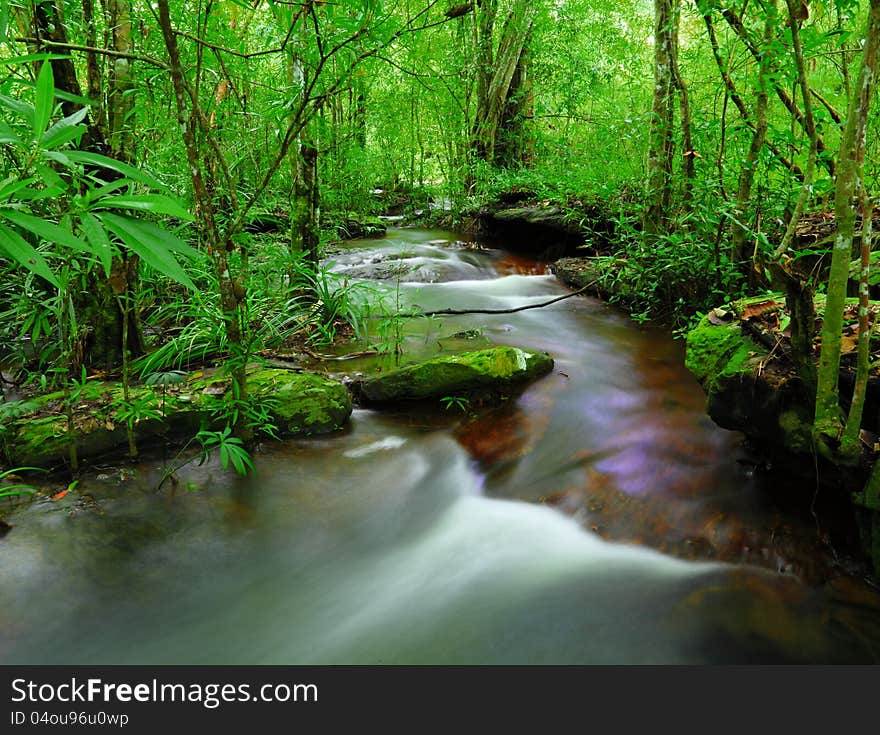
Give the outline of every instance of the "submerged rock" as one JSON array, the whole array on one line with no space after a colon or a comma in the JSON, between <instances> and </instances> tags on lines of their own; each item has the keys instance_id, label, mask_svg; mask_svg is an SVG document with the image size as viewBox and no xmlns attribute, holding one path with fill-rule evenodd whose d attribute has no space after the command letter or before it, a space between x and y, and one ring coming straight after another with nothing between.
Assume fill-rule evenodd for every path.
<instances>
[{"instance_id":1,"label":"submerged rock","mask_svg":"<svg viewBox=\"0 0 880 735\"><path fill-rule=\"evenodd\" d=\"M500 391L513 384L534 379L551 372L554 362L548 354L528 352L514 347L501 346L488 349L435 358L422 363L405 367L365 379L357 385L361 397L370 402L383 402L440 398L484 391Z\"/></svg>"},{"instance_id":2,"label":"submerged rock","mask_svg":"<svg viewBox=\"0 0 880 735\"><path fill-rule=\"evenodd\" d=\"M134 434L138 445L157 438L170 439L190 437L202 427L219 427L223 423L222 415L231 395L229 378L196 373L163 394L161 388L131 387L130 405L126 408L121 383L92 381L85 385L74 410L72 431L80 459L99 456L127 445L126 416L135 413ZM280 436L296 436L325 433L343 427L352 410L351 396L343 384L316 374L278 369L258 369L248 373L249 392L264 409ZM70 434L63 406L63 395L59 392L36 398L34 411L4 426L3 456L10 466L50 467L64 462L69 458Z\"/></svg>"}]
</instances>

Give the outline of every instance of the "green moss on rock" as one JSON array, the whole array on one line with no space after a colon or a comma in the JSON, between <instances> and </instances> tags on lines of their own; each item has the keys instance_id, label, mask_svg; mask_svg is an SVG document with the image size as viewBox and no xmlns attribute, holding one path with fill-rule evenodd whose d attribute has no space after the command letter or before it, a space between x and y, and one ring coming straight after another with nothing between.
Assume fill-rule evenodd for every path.
<instances>
[{"instance_id":1,"label":"green moss on rock","mask_svg":"<svg viewBox=\"0 0 880 735\"><path fill-rule=\"evenodd\" d=\"M711 323L707 317L703 317L697 326L687 334L686 366L707 391L711 390L713 383L722 376L729 377L733 375L752 372L755 361L766 355L766 350L743 334L738 321L727 324L717 325Z\"/></svg>"},{"instance_id":2,"label":"green moss on rock","mask_svg":"<svg viewBox=\"0 0 880 735\"><path fill-rule=\"evenodd\" d=\"M802 386L792 371L768 362L768 350L743 333L739 317L750 302L768 301L766 296L739 301L715 312L716 317L729 313L730 323L714 324L705 316L687 336L686 366L700 382L707 394L707 413L722 428L741 431L772 452L779 450L794 454L809 454L812 450L812 417L810 397L803 395Z\"/></svg>"},{"instance_id":3,"label":"green moss on rock","mask_svg":"<svg viewBox=\"0 0 880 735\"><path fill-rule=\"evenodd\" d=\"M345 424L352 410L351 396L344 385L319 375L278 369L258 369L248 374L249 390L254 399L266 407L280 434L288 436L318 434L336 430ZM163 397L161 390L144 387L131 387L130 396L139 405L139 418L134 427L136 441L140 443L159 436L168 438L191 436L202 426L216 424L230 395L230 382L228 378L195 374ZM30 414L4 426L4 459L11 466L53 466L66 461L69 455L69 440L66 416L63 412L63 393L56 392L35 398L36 409ZM123 392L120 383L91 381L83 388L74 418L77 453L82 458L100 456L127 444L127 434L123 410Z\"/></svg>"},{"instance_id":4,"label":"green moss on rock","mask_svg":"<svg viewBox=\"0 0 880 735\"><path fill-rule=\"evenodd\" d=\"M553 360L548 354L527 352L517 348L504 346L449 356L440 357L415 365L405 367L366 379L360 383L360 393L367 401L376 402L440 398L451 395L459 395L483 390L502 389L512 384L537 378L551 371L553 366Z\"/></svg>"},{"instance_id":5,"label":"green moss on rock","mask_svg":"<svg viewBox=\"0 0 880 735\"><path fill-rule=\"evenodd\" d=\"M779 417L778 423L783 435L783 445L791 451L803 454L810 454L813 448L812 429L812 417L804 407L796 406L781 413Z\"/></svg>"},{"instance_id":6,"label":"green moss on rock","mask_svg":"<svg viewBox=\"0 0 880 735\"><path fill-rule=\"evenodd\" d=\"M352 403L350 394L346 387L340 383L312 373L294 373L283 370L261 370L248 378L254 396L269 398L269 409L281 433L296 435L326 433L342 427L352 412Z\"/></svg>"}]
</instances>

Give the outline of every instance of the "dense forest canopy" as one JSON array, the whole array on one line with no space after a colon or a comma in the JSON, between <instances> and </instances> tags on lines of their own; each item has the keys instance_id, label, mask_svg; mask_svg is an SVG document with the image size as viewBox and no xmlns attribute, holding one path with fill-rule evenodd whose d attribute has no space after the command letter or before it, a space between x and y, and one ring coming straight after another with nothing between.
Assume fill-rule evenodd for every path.
<instances>
[{"instance_id":1,"label":"dense forest canopy","mask_svg":"<svg viewBox=\"0 0 880 735\"><path fill-rule=\"evenodd\" d=\"M792 356L805 383L816 387L816 433L828 453L856 451L859 414L842 417L837 387L843 306L853 262L862 248L863 340L857 392L867 379L872 203L878 172L873 85L880 20L879 0L661 0L633 2L493 0L185 1L3 0L0 142L0 326L5 362L21 365L28 380L63 386L69 397L94 370L120 371L125 384L209 359L222 360L233 378L237 405L229 424L245 442L260 425L260 411L249 402L245 368L256 353L297 337L332 342L341 319L357 324L361 309L347 284L336 284L320 263L324 246L355 220L401 206L460 226L485 203L503 196L562 205L575 223L593 206L615 225L615 252L638 272L641 300L635 312L685 323L688 317L747 290L784 290L793 319ZM806 249L796 236L805 216L818 211L836 222L835 238L816 238ZM812 356L814 294L828 292L818 370Z\"/></svg>"}]
</instances>

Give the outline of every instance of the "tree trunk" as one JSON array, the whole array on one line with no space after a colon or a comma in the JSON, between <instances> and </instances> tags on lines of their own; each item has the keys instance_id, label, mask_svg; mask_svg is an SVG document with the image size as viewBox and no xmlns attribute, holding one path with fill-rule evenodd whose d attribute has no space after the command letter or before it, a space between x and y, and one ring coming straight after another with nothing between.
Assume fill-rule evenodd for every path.
<instances>
[{"instance_id":1,"label":"tree trunk","mask_svg":"<svg viewBox=\"0 0 880 735\"><path fill-rule=\"evenodd\" d=\"M212 193L206 185L206 179L200 158L197 132L198 110L189 110L187 88L175 32L171 24L168 0L157 0L159 22L169 60L169 70L177 115L177 124L182 136L192 184L199 228L208 248L217 278L220 303L229 349L233 359L231 372L234 398L241 403L247 402L246 356L247 351L243 335L242 325L246 293L241 283L237 283L231 273L228 252L235 248L229 237L222 237L217 222ZM244 442L253 439L253 429L247 424L244 414L240 410L235 432Z\"/></svg>"},{"instance_id":2,"label":"tree trunk","mask_svg":"<svg viewBox=\"0 0 880 735\"><path fill-rule=\"evenodd\" d=\"M478 106L472 142L472 149L476 157L489 163L496 163L495 153L496 139L513 77L530 34L536 13L535 4L524 0L516 0L505 22L497 54L487 89L482 93L482 87L487 81L478 74ZM481 56L484 51L481 38Z\"/></svg>"},{"instance_id":3,"label":"tree trunk","mask_svg":"<svg viewBox=\"0 0 880 735\"><path fill-rule=\"evenodd\" d=\"M695 162L697 154L693 147L692 134L692 124L688 88L680 71L678 62L679 46L680 3L676 2L674 6L674 21L672 25L672 37L673 51L671 55L673 85L678 93L680 113L680 124L682 136L682 164L683 184L682 197L685 204L689 203L692 197L693 182L695 175Z\"/></svg>"},{"instance_id":4,"label":"tree trunk","mask_svg":"<svg viewBox=\"0 0 880 735\"><path fill-rule=\"evenodd\" d=\"M731 247L731 258L736 263L743 263L747 258L746 244L750 230L748 226L752 187L759 154L765 143L768 126L767 112L768 108L768 76L770 72L771 48L776 20L775 0L770 1L766 10L763 39L759 50L758 80L756 101L754 115L755 126L749 148L740 173L736 201L736 220L734 224Z\"/></svg>"},{"instance_id":5,"label":"tree trunk","mask_svg":"<svg viewBox=\"0 0 880 735\"><path fill-rule=\"evenodd\" d=\"M529 67L530 59L529 41L527 38L512 78L505 102L500 128L496 136L495 153L495 164L504 167L530 166L534 162L535 150L534 133L531 122L534 116L534 97L532 80Z\"/></svg>"},{"instance_id":6,"label":"tree trunk","mask_svg":"<svg viewBox=\"0 0 880 735\"><path fill-rule=\"evenodd\" d=\"M675 18L673 3L678 0L654 0L654 87L650 133L650 144L647 166L647 188L646 207L643 217L643 231L650 235L658 234L665 229L672 197L672 175L674 148L673 132L674 118L674 94L673 75L675 46L673 29Z\"/></svg>"},{"instance_id":7,"label":"tree trunk","mask_svg":"<svg viewBox=\"0 0 880 735\"><path fill-rule=\"evenodd\" d=\"M296 176L294 184L291 219L292 231L297 248L303 255L304 259L313 269L317 270L319 259L318 244L319 246L318 205L319 192L318 183L318 151L312 146L303 142L296 153Z\"/></svg>"},{"instance_id":8,"label":"tree trunk","mask_svg":"<svg viewBox=\"0 0 880 735\"><path fill-rule=\"evenodd\" d=\"M843 428L839 396L839 377L843 316L850 261L852 254L856 213L853 200L860 188L868 116L874 86L877 51L880 43L880 0L871 0L859 75L854 95L850 103L837 161L837 179L835 193L835 214L837 230L828 280L825 312L821 335L821 354L819 366L814 431L817 446L822 453L836 455Z\"/></svg>"},{"instance_id":9,"label":"tree trunk","mask_svg":"<svg viewBox=\"0 0 880 735\"><path fill-rule=\"evenodd\" d=\"M120 278L133 285L137 283L137 258L130 256L114 260L110 280L98 271L89 274L87 285L76 294L75 307L80 316L79 322L89 332L84 342L83 364L90 369L111 369L123 362L123 334L131 356L143 355L144 347L137 314L133 311L126 317L121 311L112 283L118 283ZM34 27L36 37L58 43L68 43L64 20L59 5L53 0L47 0L35 6ZM56 89L78 97L83 96L75 68L70 58L51 60ZM81 147L111 156L104 133L98 122L103 116L95 111L100 107L92 108L86 131L81 141ZM95 77L97 63L87 59L90 98L96 95L100 99L100 91L93 88L101 80ZM64 115L72 114L83 107L79 103L66 100L61 102ZM100 176L109 181L117 177L112 171L101 169ZM90 13L86 12L87 32L94 33L94 23L88 23ZM133 299L126 299L125 304L133 303Z\"/></svg>"},{"instance_id":10,"label":"tree trunk","mask_svg":"<svg viewBox=\"0 0 880 735\"><path fill-rule=\"evenodd\" d=\"M112 60L108 98L109 118L109 141L112 155L120 160L129 161L134 159L132 127L130 120L134 110L134 96L132 92L132 67L130 59L119 57ZM133 51L132 36L131 7L130 0L107 0L113 50L128 54Z\"/></svg>"}]
</instances>

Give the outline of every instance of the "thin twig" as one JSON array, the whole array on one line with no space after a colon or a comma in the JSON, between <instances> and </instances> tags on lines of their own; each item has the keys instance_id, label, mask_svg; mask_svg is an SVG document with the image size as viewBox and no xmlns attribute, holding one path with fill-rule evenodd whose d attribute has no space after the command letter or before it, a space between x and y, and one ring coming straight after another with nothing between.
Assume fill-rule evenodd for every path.
<instances>
[{"instance_id":1,"label":"thin twig","mask_svg":"<svg viewBox=\"0 0 880 735\"><path fill-rule=\"evenodd\" d=\"M598 278L577 290L538 304L533 304L507 309L447 309L408 314L401 314L402 317L428 317L450 315L481 314L506 314L545 307L583 293L590 289L598 283Z\"/></svg>"}]
</instances>

